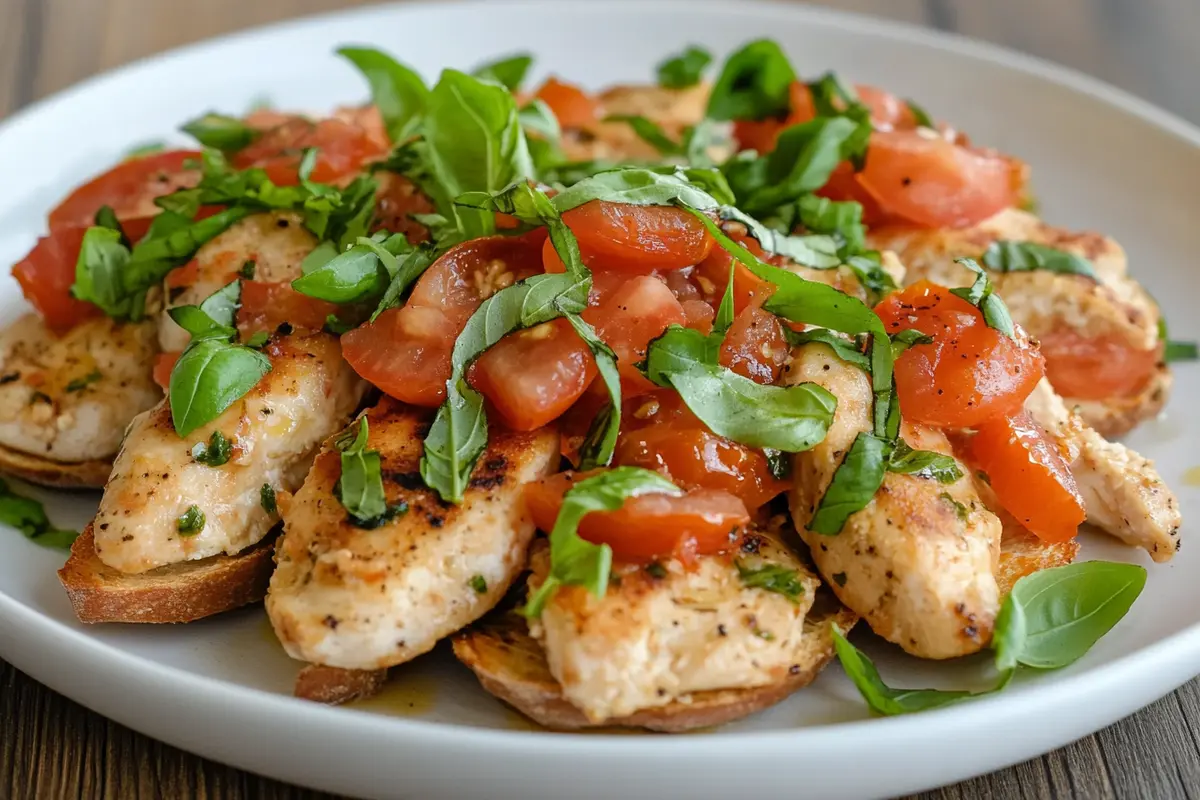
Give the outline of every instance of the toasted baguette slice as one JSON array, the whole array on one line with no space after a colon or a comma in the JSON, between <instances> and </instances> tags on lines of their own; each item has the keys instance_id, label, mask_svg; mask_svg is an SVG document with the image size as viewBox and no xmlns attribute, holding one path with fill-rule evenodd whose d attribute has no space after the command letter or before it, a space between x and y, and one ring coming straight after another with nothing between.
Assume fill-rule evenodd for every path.
<instances>
[{"instance_id":1,"label":"toasted baguette slice","mask_svg":"<svg viewBox=\"0 0 1200 800\"><path fill-rule=\"evenodd\" d=\"M34 455L0 445L0 472L8 473L31 483L55 488L76 489L98 489L104 486L112 469L112 459L104 459L76 462L61 462Z\"/></svg>"},{"instance_id":2,"label":"toasted baguette slice","mask_svg":"<svg viewBox=\"0 0 1200 800\"><path fill-rule=\"evenodd\" d=\"M822 588L804 622L804 639L808 644L786 678L774 684L748 689L732 689L697 692L685 700L594 723L562 696L561 688L550 672L545 656L538 642L529 635L526 620L514 611L497 611L454 638L453 649L457 658L474 672L486 690L547 729L570 730L600 726L634 727L663 732L677 732L723 724L765 709L812 682L820 671L834 657L831 623L847 632L857 621L857 616L837 602L829 591Z\"/></svg>"},{"instance_id":3,"label":"toasted baguette slice","mask_svg":"<svg viewBox=\"0 0 1200 800\"><path fill-rule=\"evenodd\" d=\"M299 698L326 704L339 704L370 697L377 693L385 683L387 675L387 669L371 670L361 670L345 669L320 665L308 665L302 669L297 678L294 689L294 695Z\"/></svg>"},{"instance_id":4,"label":"toasted baguette slice","mask_svg":"<svg viewBox=\"0 0 1200 800\"><path fill-rule=\"evenodd\" d=\"M1074 561L1080 548L1077 539L1054 543L1046 542L1014 523L1009 525L1006 521L1001 540L1001 549L996 577L1001 598L1007 596L1016 582L1023 577L1048 568L1068 565Z\"/></svg>"},{"instance_id":5,"label":"toasted baguette slice","mask_svg":"<svg viewBox=\"0 0 1200 800\"><path fill-rule=\"evenodd\" d=\"M235 556L219 555L201 560L178 563L137 574L123 573L104 564L95 552L92 527L90 523L73 544L70 557L58 574L79 619L85 623L119 622L136 623L174 623L189 622L261 600L265 595L273 564L273 535Z\"/></svg>"}]
</instances>

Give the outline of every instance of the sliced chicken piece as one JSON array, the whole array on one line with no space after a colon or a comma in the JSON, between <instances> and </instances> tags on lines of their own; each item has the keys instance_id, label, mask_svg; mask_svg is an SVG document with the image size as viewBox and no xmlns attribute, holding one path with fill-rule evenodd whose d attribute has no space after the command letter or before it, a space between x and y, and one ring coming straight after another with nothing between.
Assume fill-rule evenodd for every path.
<instances>
[{"instance_id":1,"label":"sliced chicken piece","mask_svg":"<svg viewBox=\"0 0 1200 800\"><path fill-rule=\"evenodd\" d=\"M26 314L0 333L0 445L56 462L110 461L117 451L125 428L136 415L153 405L162 395L149 376L157 350L154 322L118 323L106 317L88 319L60 336L50 332L36 314Z\"/></svg>"},{"instance_id":2,"label":"sliced chicken piece","mask_svg":"<svg viewBox=\"0 0 1200 800\"><path fill-rule=\"evenodd\" d=\"M968 477L947 486L929 478L889 473L869 506L850 516L839 534L828 536L805 530L833 476L858 433L871 430L872 395L867 374L839 360L827 345L813 343L797 348L782 380L787 385L813 381L839 398L834 420L823 443L795 457L795 486L789 498L794 520L820 571L843 603L866 619L875 632L917 656L936 659L956 657L980 650L990 639L1000 600L995 574L1002 528L998 519L984 507ZM952 454L949 442L940 431L905 423L902 435L912 448Z\"/></svg>"},{"instance_id":3,"label":"sliced chicken piece","mask_svg":"<svg viewBox=\"0 0 1200 800\"><path fill-rule=\"evenodd\" d=\"M681 141L685 127L694 125L704 118L711 86L702 83L685 89L671 89L653 85L615 86L601 93L598 97L600 119L609 116L643 116L658 124L666 135L676 141ZM629 124L622 122L599 123L595 130L567 130L562 145L569 160L603 160L624 161L657 160L662 157L658 150L640 138ZM727 147L712 154L718 158L729 153Z\"/></svg>"},{"instance_id":4,"label":"sliced chicken piece","mask_svg":"<svg viewBox=\"0 0 1200 800\"><path fill-rule=\"evenodd\" d=\"M804 621L820 583L798 559L769 534L750 534L741 553L699 557L690 568L675 560L661 562L654 574L639 566L618 567L603 599L598 599L580 585L561 588L546 605L540 618L530 623L530 632L543 648L548 666L564 697L592 723L662 707L700 692L768 686L785 680L805 649ZM774 564L794 571L802 590L796 598L747 585L736 564L739 558L747 569ZM541 585L549 571L549 549L539 547L532 556L531 592Z\"/></svg>"},{"instance_id":5,"label":"sliced chicken piece","mask_svg":"<svg viewBox=\"0 0 1200 800\"><path fill-rule=\"evenodd\" d=\"M199 304L214 292L234 280L244 276L239 273L248 262L253 264L253 280L265 282L287 282L299 277L301 261L317 246L316 237L304 227L301 215L293 212L274 212L254 215L238 222L200 248L191 262L170 275L167 280L167 307ZM164 310L159 327L159 339L163 352L182 351L189 341L189 334L177 325Z\"/></svg>"},{"instance_id":6,"label":"sliced chicken piece","mask_svg":"<svg viewBox=\"0 0 1200 800\"><path fill-rule=\"evenodd\" d=\"M1180 546L1179 532L1181 515L1177 498L1158 473L1153 462L1120 443L1110 442L1093 429L1056 394L1047 380L1042 379L1026 402L1026 408L1040 425L1058 440L1061 449L1067 454L1071 469L1084 500L1088 522L1128 544L1145 549L1156 562L1166 562L1172 558Z\"/></svg>"},{"instance_id":7,"label":"sliced chicken piece","mask_svg":"<svg viewBox=\"0 0 1200 800\"><path fill-rule=\"evenodd\" d=\"M524 506L522 484L550 473L559 463L559 436L553 428L520 434L492 427L489 443L460 505L448 505L425 487L418 470L423 438L432 413L387 400L369 412L369 448L379 450L388 504L406 504L408 510L376 529L366 530L352 523L334 493L341 471L339 454L328 442L301 489L283 507L285 526L277 551L277 566L265 605L279 639L291 657L336 668L371 670L400 664L430 650L437 641L480 617L496 604L522 570L535 527Z\"/></svg>"},{"instance_id":8,"label":"sliced chicken piece","mask_svg":"<svg viewBox=\"0 0 1200 800\"><path fill-rule=\"evenodd\" d=\"M299 488L321 442L344 426L361 399L365 386L341 357L338 339L328 334L279 336L262 351L271 359L272 370L248 393L210 423L181 438L174 429L167 399L138 417L130 427L103 495L94 524L95 551L104 564L126 573L139 573L164 565L242 551L262 539L279 519L277 514L264 508L261 489L267 485L280 496ZM196 443L207 443L217 430L231 442L231 456L225 465L209 466L195 461L191 451ZM204 516L203 528L193 534L181 534L178 520L194 505Z\"/></svg>"},{"instance_id":9,"label":"sliced chicken piece","mask_svg":"<svg viewBox=\"0 0 1200 800\"><path fill-rule=\"evenodd\" d=\"M948 286L968 285L975 276L952 259L959 257L979 258L997 240L1027 241L1060 249L1087 258L1093 263L1098 280L1079 275L1057 274L1043 270L990 274L992 282L1009 307L1014 319L1034 336L1041 339L1065 330L1092 339L1106 339L1140 351L1151 351L1158 346L1159 309L1142 287L1127 274L1127 257L1116 241L1095 233L1076 233L1053 227L1027 212L1009 208L973 228L958 230L886 226L871 230L867 238L872 246L896 251L907 268L907 283L925 279ZM1101 400L1072 400L1088 423L1110 436L1119 435L1162 410L1172 378L1165 364L1160 364L1146 385L1132 395Z\"/></svg>"}]
</instances>

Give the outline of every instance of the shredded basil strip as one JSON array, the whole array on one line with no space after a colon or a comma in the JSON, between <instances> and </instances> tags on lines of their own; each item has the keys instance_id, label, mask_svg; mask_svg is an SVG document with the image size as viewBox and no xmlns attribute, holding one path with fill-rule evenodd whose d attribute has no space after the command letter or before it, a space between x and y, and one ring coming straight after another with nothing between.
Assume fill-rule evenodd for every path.
<instances>
[{"instance_id":1,"label":"shredded basil strip","mask_svg":"<svg viewBox=\"0 0 1200 800\"><path fill-rule=\"evenodd\" d=\"M977 277L970 288L954 288L949 291L980 309L987 325L1010 338L1015 338L1015 327L1005 303L994 291L986 272L971 258L957 258L955 261L975 273Z\"/></svg>"},{"instance_id":2,"label":"shredded basil strip","mask_svg":"<svg viewBox=\"0 0 1200 800\"><path fill-rule=\"evenodd\" d=\"M800 598L804 593L804 586L799 577L798 571L779 564L765 563L754 565L740 559L735 559L735 564L743 585L749 588L758 588L782 595L794 603L798 603Z\"/></svg>"},{"instance_id":3,"label":"shredded basil strip","mask_svg":"<svg viewBox=\"0 0 1200 800\"><path fill-rule=\"evenodd\" d=\"M1000 272L1018 272L1043 270L1059 274L1070 274L1081 275L1097 281L1093 263L1085 258L1062 250L1031 242L1022 242L1007 240L997 240L990 245L980 258L987 268Z\"/></svg>"},{"instance_id":4,"label":"shredded basil strip","mask_svg":"<svg viewBox=\"0 0 1200 800\"><path fill-rule=\"evenodd\" d=\"M194 138L203 146L229 152L240 150L252 143L262 134L238 118L213 112L209 112L184 124L180 129Z\"/></svg>"},{"instance_id":5,"label":"shredded basil strip","mask_svg":"<svg viewBox=\"0 0 1200 800\"><path fill-rule=\"evenodd\" d=\"M374 528L389 521L395 513L390 514L382 481L380 453L376 450L369 449L369 424L366 415L360 417L357 426L352 425L333 442L340 453L341 473L336 486L336 495L348 514L352 524L365 528Z\"/></svg>"},{"instance_id":6,"label":"shredded basil strip","mask_svg":"<svg viewBox=\"0 0 1200 800\"><path fill-rule=\"evenodd\" d=\"M656 72L659 85L665 88L680 89L691 87L699 83L705 69L712 62L712 56L708 51L696 45L689 45L681 53L669 57L657 65Z\"/></svg>"},{"instance_id":7,"label":"shredded basil strip","mask_svg":"<svg viewBox=\"0 0 1200 800\"><path fill-rule=\"evenodd\" d=\"M43 504L35 499L20 494L12 489L6 480L0 478L0 522L20 531L30 540L40 545L53 548L68 549L79 535L77 531L55 527L48 518Z\"/></svg>"},{"instance_id":8,"label":"shredded basil strip","mask_svg":"<svg viewBox=\"0 0 1200 800\"><path fill-rule=\"evenodd\" d=\"M788 59L775 41L763 39L748 43L728 57L710 95L706 116L716 120L755 120L786 115L790 110L789 89L797 77Z\"/></svg>"}]
</instances>

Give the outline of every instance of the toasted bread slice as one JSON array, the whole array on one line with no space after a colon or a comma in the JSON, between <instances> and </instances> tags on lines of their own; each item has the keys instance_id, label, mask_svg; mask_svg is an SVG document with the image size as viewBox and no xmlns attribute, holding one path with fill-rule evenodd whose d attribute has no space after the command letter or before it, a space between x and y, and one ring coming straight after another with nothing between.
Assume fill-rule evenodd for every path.
<instances>
[{"instance_id":1,"label":"toasted bread slice","mask_svg":"<svg viewBox=\"0 0 1200 800\"><path fill-rule=\"evenodd\" d=\"M381 689L386 680L387 669L363 670L345 669L320 665L308 665L301 670L297 678L294 689L294 695L299 698L326 704L339 704L373 696Z\"/></svg>"},{"instance_id":2,"label":"toasted bread slice","mask_svg":"<svg viewBox=\"0 0 1200 800\"><path fill-rule=\"evenodd\" d=\"M857 615L840 605L828 590L821 589L803 625L805 645L800 658L784 680L769 685L745 689L729 689L698 692L667 705L639 711L628 716L593 722L562 696L561 688L551 673L541 646L529 633L525 619L514 611L497 611L454 638L453 647L456 657L474 672L486 690L547 729L570 730L600 726L634 727L663 732L677 732L723 724L765 709L812 682L834 655L831 623L847 632L857 621Z\"/></svg>"},{"instance_id":3,"label":"toasted bread slice","mask_svg":"<svg viewBox=\"0 0 1200 800\"><path fill-rule=\"evenodd\" d=\"M112 459L103 459L75 462L60 462L0 445L0 472L8 473L31 483L55 488L76 489L98 489L103 487L112 469Z\"/></svg>"},{"instance_id":4,"label":"toasted bread slice","mask_svg":"<svg viewBox=\"0 0 1200 800\"><path fill-rule=\"evenodd\" d=\"M77 615L83 623L121 622L134 623L175 623L188 622L259 601L265 596L273 564L274 537L270 536L236 556L219 555L201 560L178 563L137 574L123 573L104 564L95 552L92 527L90 523L73 544L68 562L57 572Z\"/></svg>"},{"instance_id":5,"label":"toasted bread slice","mask_svg":"<svg viewBox=\"0 0 1200 800\"><path fill-rule=\"evenodd\" d=\"M1074 561L1081 546L1075 538L1063 542L1053 543L1046 542L1014 523L1009 525L1006 521L1001 540L1001 548L996 578L1001 597L1007 596L1016 582L1023 577L1048 568L1068 565Z\"/></svg>"}]
</instances>

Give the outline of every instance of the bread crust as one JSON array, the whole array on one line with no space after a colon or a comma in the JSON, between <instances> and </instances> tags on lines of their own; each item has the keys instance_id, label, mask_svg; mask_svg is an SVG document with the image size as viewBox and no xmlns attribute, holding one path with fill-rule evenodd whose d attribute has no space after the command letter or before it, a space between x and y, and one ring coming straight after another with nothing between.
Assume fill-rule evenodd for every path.
<instances>
[{"instance_id":1,"label":"bread crust","mask_svg":"<svg viewBox=\"0 0 1200 800\"><path fill-rule=\"evenodd\" d=\"M78 618L85 623L123 622L128 623L180 623L193 621L259 601L264 597L273 565L274 535L235 556L219 555L205 559L174 564L139 574L123 573L104 564L95 553L92 527L90 523L73 544L70 557L58 574Z\"/></svg>"},{"instance_id":2,"label":"bread crust","mask_svg":"<svg viewBox=\"0 0 1200 800\"><path fill-rule=\"evenodd\" d=\"M298 698L326 704L339 704L370 697L376 694L384 685L387 675L387 669L369 670L345 669L313 664L304 667L297 677L293 693Z\"/></svg>"},{"instance_id":3,"label":"bread crust","mask_svg":"<svg viewBox=\"0 0 1200 800\"><path fill-rule=\"evenodd\" d=\"M544 727L555 730L573 730L601 726L633 727L662 732L678 732L724 724L767 708L812 682L834 656L831 623L848 632L859 617L839 604L827 590L822 590L804 623L804 635L811 643L783 681L760 687L696 692L685 700L594 723L562 696L561 688L551 674L540 645L528 633L526 620L514 611L495 612L454 638L452 647L457 658L474 672L484 689Z\"/></svg>"},{"instance_id":4,"label":"bread crust","mask_svg":"<svg viewBox=\"0 0 1200 800\"><path fill-rule=\"evenodd\" d=\"M98 489L104 486L112 469L112 459L101 459L78 462L60 462L0 445L0 472L8 473L31 483L54 488L75 489Z\"/></svg>"}]
</instances>

